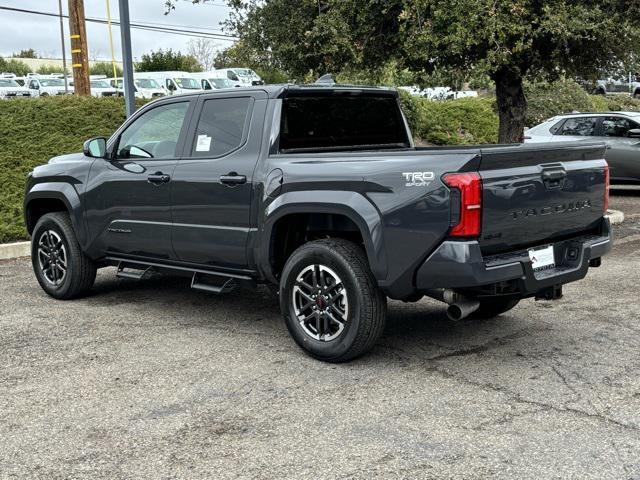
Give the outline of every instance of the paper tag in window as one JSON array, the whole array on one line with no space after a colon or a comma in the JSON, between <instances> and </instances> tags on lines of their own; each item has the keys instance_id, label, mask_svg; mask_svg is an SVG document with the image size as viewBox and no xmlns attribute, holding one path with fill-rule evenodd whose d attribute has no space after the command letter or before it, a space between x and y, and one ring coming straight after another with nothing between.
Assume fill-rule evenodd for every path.
<instances>
[{"instance_id":1,"label":"paper tag in window","mask_svg":"<svg viewBox=\"0 0 640 480\"><path fill-rule=\"evenodd\" d=\"M196 151L201 152L206 152L210 151L211 142L212 138L209 136L205 135L198 135L197 139L196 150Z\"/></svg>"}]
</instances>

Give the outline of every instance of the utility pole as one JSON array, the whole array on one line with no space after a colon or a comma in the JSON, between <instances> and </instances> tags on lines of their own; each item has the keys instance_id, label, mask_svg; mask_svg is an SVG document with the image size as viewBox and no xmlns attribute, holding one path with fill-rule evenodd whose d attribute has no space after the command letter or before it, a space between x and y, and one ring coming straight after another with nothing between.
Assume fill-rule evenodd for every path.
<instances>
[{"instance_id":1,"label":"utility pole","mask_svg":"<svg viewBox=\"0 0 640 480\"><path fill-rule=\"evenodd\" d=\"M64 36L63 14L62 7L62 0L58 0L59 6L59 15L60 29L62 52L62 56L64 76L65 93L68 93L68 82L67 73L66 54L66 50Z\"/></svg>"},{"instance_id":2,"label":"utility pole","mask_svg":"<svg viewBox=\"0 0 640 480\"><path fill-rule=\"evenodd\" d=\"M129 9L128 0L119 0L120 25L122 49L123 69L123 83L125 96L126 116L130 116L136 111L135 102L135 90L133 74L133 67L131 43L130 24Z\"/></svg>"},{"instance_id":3,"label":"utility pole","mask_svg":"<svg viewBox=\"0 0 640 480\"><path fill-rule=\"evenodd\" d=\"M90 87L87 40L86 33L86 26L83 0L68 0L69 14L69 26L71 42L72 64L75 94L88 96L90 94Z\"/></svg>"}]
</instances>

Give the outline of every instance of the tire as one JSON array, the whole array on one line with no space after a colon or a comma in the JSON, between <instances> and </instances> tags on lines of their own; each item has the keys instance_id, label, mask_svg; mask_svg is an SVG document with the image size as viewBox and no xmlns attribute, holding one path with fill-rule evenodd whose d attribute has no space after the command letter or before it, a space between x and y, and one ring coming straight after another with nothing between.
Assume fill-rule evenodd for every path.
<instances>
[{"instance_id":1,"label":"tire","mask_svg":"<svg viewBox=\"0 0 640 480\"><path fill-rule=\"evenodd\" d=\"M64 212L56 212L47 214L40 218L35 227L32 236L31 254L33 270L40 285L47 294L57 299L70 299L79 297L87 293L94 284L97 269L95 263L83 253L79 245L68 214ZM67 268L62 268L65 263Z\"/></svg>"},{"instance_id":2,"label":"tire","mask_svg":"<svg viewBox=\"0 0 640 480\"><path fill-rule=\"evenodd\" d=\"M471 318L482 319L489 319L500 315L512 309L520 302L521 298L507 297L489 297L480 299L480 307L471 316Z\"/></svg>"},{"instance_id":3,"label":"tire","mask_svg":"<svg viewBox=\"0 0 640 480\"><path fill-rule=\"evenodd\" d=\"M325 239L307 243L298 248L288 259L282 273L280 285L280 304L287 328L297 344L311 356L322 361L338 363L352 360L370 350L383 332L386 320L386 298L379 289L368 264L365 253L360 247L351 242L341 239ZM322 289L322 294L315 293L316 297L312 299L316 287ZM317 319L322 315L322 320Z\"/></svg>"}]
</instances>

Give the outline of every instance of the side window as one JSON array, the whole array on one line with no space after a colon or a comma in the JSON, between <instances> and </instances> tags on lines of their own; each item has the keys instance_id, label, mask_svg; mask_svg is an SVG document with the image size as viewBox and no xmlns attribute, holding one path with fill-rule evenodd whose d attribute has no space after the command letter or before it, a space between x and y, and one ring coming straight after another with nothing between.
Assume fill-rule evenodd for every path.
<instances>
[{"instance_id":1,"label":"side window","mask_svg":"<svg viewBox=\"0 0 640 480\"><path fill-rule=\"evenodd\" d=\"M30 80L29 88L32 89L38 89L37 81L33 80L31 82Z\"/></svg>"},{"instance_id":2,"label":"side window","mask_svg":"<svg viewBox=\"0 0 640 480\"><path fill-rule=\"evenodd\" d=\"M636 129L640 128L639 125L625 118L619 117L605 117L603 120L602 127L603 131L602 135L609 137L628 137L628 131L632 129Z\"/></svg>"},{"instance_id":3,"label":"side window","mask_svg":"<svg viewBox=\"0 0 640 480\"><path fill-rule=\"evenodd\" d=\"M171 91L176 90L176 87L174 82L170 79L166 79L165 84L166 84L166 88Z\"/></svg>"},{"instance_id":4,"label":"side window","mask_svg":"<svg viewBox=\"0 0 640 480\"><path fill-rule=\"evenodd\" d=\"M241 97L237 98L222 98L206 100L199 119L191 153L191 157L216 157L224 155L238 148L241 144L248 117L249 112L252 101L251 97Z\"/></svg>"},{"instance_id":5,"label":"side window","mask_svg":"<svg viewBox=\"0 0 640 480\"><path fill-rule=\"evenodd\" d=\"M146 112L139 117L121 134L118 144L116 158L123 159L137 158L142 159L160 159L175 158L178 140L185 119L189 104L188 102L181 102L158 106Z\"/></svg>"},{"instance_id":6,"label":"side window","mask_svg":"<svg viewBox=\"0 0 640 480\"><path fill-rule=\"evenodd\" d=\"M558 135L559 133L559 131L563 124L565 120L563 119L553 125L549 130L549 132L553 135Z\"/></svg>"},{"instance_id":7,"label":"side window","mask_svg":"<svg viewBox=\"0 0 640 480\"><path fill-rule=\"evenodd\" d=\"M229 70L228 69L227 74L228 79L235 81L238 81L239 79L238 77L233 71Z\"/></svg>"},{"instance_id":8,"label":"side window","mask_svg":"<svg viewBox=\"0 0 640 480\"><path fill-rule=\"evenodd\" d=\"M201 86L203 90L209 90L211 89L211 85L209 83L206 79L202 79L201 82Z\"/></svg>"},{"instance_id":9,"label":"side window","mask_svg":"<svg viewBox=\"0 0 640 480\"><path fill-rule=\"evenodd\" d=\"M595 133L595 129L597 121L597 117L578 117L574 118L570 118L565 121L559 134L566 136L593 136Z\"/></svg>"}]
</instances>

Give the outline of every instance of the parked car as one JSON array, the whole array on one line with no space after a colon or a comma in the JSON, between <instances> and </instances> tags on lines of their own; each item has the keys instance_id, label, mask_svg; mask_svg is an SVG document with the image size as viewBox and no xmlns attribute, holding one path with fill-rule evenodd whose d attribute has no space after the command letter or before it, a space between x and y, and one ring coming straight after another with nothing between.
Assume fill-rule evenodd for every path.
<instances>
[{"instance_id":1,"label":"parked car","mask_svg":"<svg viewBox=\"0 0 640 480\"><path fill-rule=\"evenodd\" d=\"M238 82L234 82L228 78L224 73L218 70L213 70L215 71L192 73L193 77L199 81L203 90L207 90L238 87L242 86Z\"/></svg>"},{"instance_id":2,"label":"parked car","mask_svg":"<svg viewBox=\"0 0 640 480\"><path fill-rule=\"evenodd\" d=\"M605 215L608 201L608 172L603 143L415 148L394 89L315 84L251 87L161 98L139 109L109 138L92 138L84 144L83 153L59 156L29 173L24 206L26 227L32 239L32 259L35 276L46 293L60 300L85 294L94 284L97 269L109 265L117 266L117 275L139 280L152 271L168 271L189 276L192 288L214 293L265 283L277 289L286 326L299 346L317 359L335 362L350 360L372 348L384 329L387 297L412 302L426 295L445 302L452 321L468 316L493 317L514 308L522 298L556 299L562 295L562 285L583 278L611 248L610 224Z\"/></svg>"},{"instance_id":3,"label":"parked car","mask_svg":"<svg viewBox=\"0 0 640 480\"><path fill-rule=\"evenodd\" d=\"M30 91L26 88L20 85L12 78L0 78L0 98L5 99L11 99L19 97L23 98L27 98L31 96Z\"/></svg>"},{"instance_id":4,"label":"parked car","mask_svg":"<svg viewBox=\"0 0 640 480\"><path fill-rule=\"evenodd\" d=\"M640 82L637 75L629 78L616 79L612 78L597 80L596 85L596 93L601 95L610 94L620 94L631 95L636 98L640 98Z\"/></svg>"},{"instance_id":5,"label":"parked car","mask_svg":"<svg viewBox=\"0 0 640 480\"><path fill-rule=\"evenodd\" d=\"M198 81L193 77L191 73L178 71L171 71L167 72L139 72L134 74L134 78L142 78L153 79L164 89L165 93L169 95L192 92L202 90L202 89Z\"/></svg>"},{"instance_id":6,"label":"parked car","mask_svg":"<svg viewBox=\"0 0 640 480\"><path fill-rule=\"evenodd\" d=\"M138 98L148 99L157 98L165 95L166 91L152 78L140 77L134 77L134 81L135 97ZM110 78L108 80L111 86L118 89L120 92L124 92L124 82L122 78Z\"/></svg>"},{"instance_id":7,"label":"parked car","mask_svg":"<svg viewBox=\"0 0 640 480\"><path fill-rule=\"evenodd\" d=\"M215 71L220 72L221 76L225 76L234 83L234 86L239 86L243 87L250 86L263 85L264 81L252 70L247 68L222 68Z\"/></svg>"},{"instance_id":8,"label":"parked car","mask_svg":"<svg viewBox=\"0 0 640 480\"><path fill-rule=\"evenodd\" d=\"M67 90L65 91L65 79L51 76L46 77L42 76L32 76L27 78L27 86L32 96L48 96L69 94L73 94L74 90L72 85L70 85L71 81L67 83Z\"/></svg>"},{"instance_id":9,"label":"parked car","mask_svg":"<svg viewBox=\"0 0 640 480\"><path fill-rule=\"evenodd\" d=\"M577 113L553 117L545 122L525 131L525 143L538 143L580 141L597 141L606 143L608 148L606 158L610 168L611 182L619 184L629 184L640 183L640 112L609 112L605 113Z\"/></svg>"}]
</instances>

